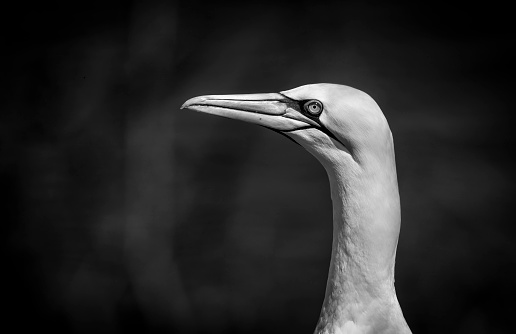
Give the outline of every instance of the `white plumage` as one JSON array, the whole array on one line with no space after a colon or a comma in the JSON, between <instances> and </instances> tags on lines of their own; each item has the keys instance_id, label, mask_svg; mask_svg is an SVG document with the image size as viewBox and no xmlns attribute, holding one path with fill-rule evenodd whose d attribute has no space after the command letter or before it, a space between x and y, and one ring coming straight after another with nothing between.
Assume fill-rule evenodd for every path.
<instances>
[{"instance_id":1,"label":"white plumage","mask_svg":"<svg viewBox=\"0 0 516 334\"><path fill-rule=\"evenodd\" d=\"M212 95L196 97L188 101L181 107L258 124L282 133L290 137L318 159L328 173L333 205L333 239L331 260L324 302L315 333L410 333L397 299L394 286L394 266L400 226L400 207L392 135L386 119L375 101L365 93L347 86L332 84L310 84L279 93L234 95Z\"/></svg>"}]
</instances>

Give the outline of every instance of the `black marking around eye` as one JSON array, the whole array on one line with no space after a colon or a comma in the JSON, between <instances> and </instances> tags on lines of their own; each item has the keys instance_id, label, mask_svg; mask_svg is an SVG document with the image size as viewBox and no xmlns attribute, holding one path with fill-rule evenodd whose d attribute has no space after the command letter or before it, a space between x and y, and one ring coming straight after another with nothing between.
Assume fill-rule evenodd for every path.
<instances>
[{"instance_id":1,"label":"black marking around eye","mask_svg":"<svg viewBox=\"0 0 516 334\"><path fill-rule=\"evenodd\" d=\"M324 107L322 103L319 101L311 99L307 100L296 101L298 105L298 109L295 109L299 111L303 114L303 115L315 121L320 124L319 117L322 113L324 111ZM305 109L305 105L312 101L318 101L321 107L321 111L317 114L315 115L309 112Z\"/></svg>"},{"instance_id":2,"label":"black marking around eye","mask_svg":"<svg viewBox=\"0 0 516 334\"><path fill-rule=\"evenodd\" d=\"M292 99L289 97L283 94L279 93L281 95L285 98L284 103L289 107L299 112L305 116L313 120L322 126L322 125L319 120L319 117L324 109L324 105L319 101L319 103L321 103L322 111L317 115L310 114L310 113L305 110L304 106L307 102L312 101L315 99L296 100Z\"/></svg>"},{"instance_id":3,"label":"black marking around eye","mask_svg":"<svg viewBox=\"0 0 516 334\"><path fill-rule=\"evenodd\" d=\"M307 102L311 101L314 99L299 100L299 101L292 99L285 95L280 93L281 95L285 97L285 101L282 101L290 107L295 110L314 121L320 126L318 128L311 126L304 127L287 131L280 131L283 132L290 132L310 128L314 128L324 133L341 144L349 150L350 149L349 145L346 145L339 139L321 123L319 117L322 113L322 112L318 115L313 115L305 111L304 106ZM322 103L321 104L324 112L324 107Z\"/></svg>"}]
</instances>

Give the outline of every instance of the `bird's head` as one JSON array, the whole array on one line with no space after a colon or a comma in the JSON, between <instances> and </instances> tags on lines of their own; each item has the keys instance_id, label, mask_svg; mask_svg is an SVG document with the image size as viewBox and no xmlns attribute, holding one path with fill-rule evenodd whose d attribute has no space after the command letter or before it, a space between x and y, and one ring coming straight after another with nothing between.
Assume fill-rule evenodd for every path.
<instances>
[{"instance_id":1,"label":"bird's head","mask_svg":"<svg viewBox=\"0 0 516 334\"><path fill-rule=\"evenodd\" d=\"M351 163L359 163L361 159L379 157L392 152L392 138L386 119L378 106L370 96L356 89L347 86L334 84L309 84L278 93L231 95L209 95L192 98L185 102L182 107L198 111L257 124L289 136L320 160L325 166L334 165L337 161Z\"/></svg>"}]
</instances>

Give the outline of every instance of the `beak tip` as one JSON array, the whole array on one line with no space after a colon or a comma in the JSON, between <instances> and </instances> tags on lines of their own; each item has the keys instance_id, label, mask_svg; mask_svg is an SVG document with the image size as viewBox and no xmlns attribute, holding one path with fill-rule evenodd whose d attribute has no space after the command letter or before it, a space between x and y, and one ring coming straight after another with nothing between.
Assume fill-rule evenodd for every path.
<instances>
[{"instance_id":1,"label":"beak tip","mask_svg":"<svg viewBox=\"0 0 516 334\"><path fill-rule=\"evenodd\" d=\"M180 108L181 109L187 109L191 106L195 104L201 104L207 100L207 97L203 96L199 96L186 100L188 101L184 102Z\"/></svg>"}]
</instances>

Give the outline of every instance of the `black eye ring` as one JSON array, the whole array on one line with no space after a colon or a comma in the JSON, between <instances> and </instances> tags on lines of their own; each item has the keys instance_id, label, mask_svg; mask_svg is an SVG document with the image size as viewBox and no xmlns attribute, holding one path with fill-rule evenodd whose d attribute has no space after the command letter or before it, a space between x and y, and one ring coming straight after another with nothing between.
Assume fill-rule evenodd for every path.
<instances>
[{"instance_id":1,"label":"black eye ring","mask_svg":"<svg viewBox=\"0 0 516 334\"><path fill-rule=\"evenodd\" d=\"M303 106L304 110L309 114L312 116L317 116L321 114L323 110L323 106L321 102L317 100L308 100Z\"/></svg>"}]
</instances>

